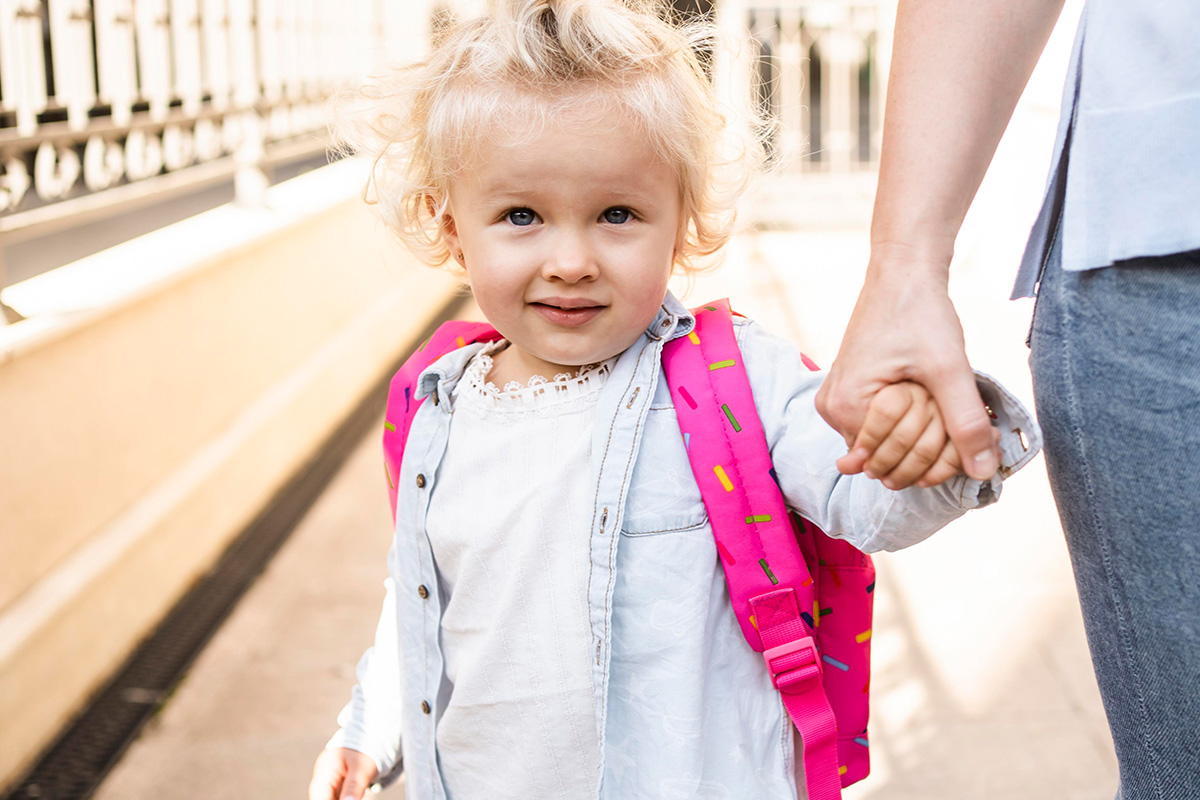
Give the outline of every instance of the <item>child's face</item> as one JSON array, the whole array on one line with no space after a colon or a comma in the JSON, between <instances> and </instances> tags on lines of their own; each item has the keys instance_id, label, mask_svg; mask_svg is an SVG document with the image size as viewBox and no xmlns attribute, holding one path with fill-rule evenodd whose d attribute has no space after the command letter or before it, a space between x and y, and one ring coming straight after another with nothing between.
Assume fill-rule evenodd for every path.
<instances>
[{"instance_id":1,"label":"child's face","mask_svg":"<svg viewBox=\"0 0 1200 800\"><path fill-rule=\"evenodd\" d=\"M650 323L664 298L682 225L677 171L657 158L635 127L616 112L579 113L570 121L538 131L512 131L512 139L486 143L450 185L449 206L443 229L453 255L461 254L476 300L488 320L512 345L496 358L493 379L526 381L533 373L549 377L577 366L600 362L629 348Z\"/></svg>"}]
</instances>

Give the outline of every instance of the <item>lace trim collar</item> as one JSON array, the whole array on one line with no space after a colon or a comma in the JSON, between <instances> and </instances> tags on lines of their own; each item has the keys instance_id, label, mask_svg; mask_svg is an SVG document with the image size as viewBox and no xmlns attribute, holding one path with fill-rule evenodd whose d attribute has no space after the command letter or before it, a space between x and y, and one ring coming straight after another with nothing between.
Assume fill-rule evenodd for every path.
<instances>
[{"instance_id":1,"label":"lace trim collar","mask_svg":"<svg viewBox=\"0 0 1200 800\"><path fill-rule=\"evenodd\" d=\"M458 399L496 409L526 410L583 399L593 399L601 390L617 359L614 357L602 363L582 367L575 373L558 373L550 380L540 375L533 375L525 386L513 380L500 389L486 378L493 368L494 355L509 345L505 339L486 346L470 360L456 389Z\"/></svg>"}]
</instances>

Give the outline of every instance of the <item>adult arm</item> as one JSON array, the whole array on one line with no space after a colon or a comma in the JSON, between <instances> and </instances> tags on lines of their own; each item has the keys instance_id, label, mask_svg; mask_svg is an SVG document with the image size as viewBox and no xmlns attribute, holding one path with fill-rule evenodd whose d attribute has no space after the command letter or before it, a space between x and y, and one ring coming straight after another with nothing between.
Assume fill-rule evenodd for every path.
<instances>
[{"instance_id":1,"label":"adult arm","mask_svg":"<svg viewBox=\"0 0 1200 800\"><path fill-rule=\"evenodd\" d=\"M986 506L999 498L1002 481L1030 462L1040 448L1040 432L1030 412L1012 394L986 375L978 374L979 388L995 411L1004 468L987 480L975 480L959 473L937 486L892 491L879 481L860 475L842 475L833 464L843 445L840 436L819 420L813 399L825 376L806 367L795 345L765 331L755 323L741 320L735 323L739 345L774 468L774 476L788 506L835 538L845 539L864 552L901 549L921 541L971 509ZM1025 432L1024 443L1018 430Z\"/></svg>"},{"instance_id":2,"label":"adult arm","mask_svg":"<svg viewBox=\"0 0 1200 800\"><path fill-rule=\"evenodd\" d=\"M995 473L999 460L966 354L961 325L948 295L948 279L955 238L1015 106L1061 11L1063 0L899 0L878 183L871 230L871 253L866 278L839 352L815 401L820 414L852 447L871 398L882 386L906 379L923 384L935 398L968 475L983 480ZM851 453L860 468L867 456Z\"/></svg>"}]
</instances>

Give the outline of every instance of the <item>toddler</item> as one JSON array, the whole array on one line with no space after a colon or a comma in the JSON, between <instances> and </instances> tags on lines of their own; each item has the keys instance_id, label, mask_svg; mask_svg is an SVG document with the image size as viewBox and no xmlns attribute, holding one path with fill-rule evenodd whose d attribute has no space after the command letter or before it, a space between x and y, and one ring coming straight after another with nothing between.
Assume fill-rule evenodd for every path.
<instances>
[{"instance_id":1,"label":"toddler","mask_svg":"<svg viewBox=\"0 0 1200 800\"><path fill-rule=\"evenodd\" d=\"M386 221L424 260L462 270L484 315L504 338L452 351L423 372L415 396L431 398L415 414L398 477L396 520L383 613L337 733L316 761L310 800L344 800L405 772L409 800L748 798L789 800L797 796L798 742L761 656L747 645L732 609L704 505L693 476L660 363L664 343L690 333L694 317L667 289L673 270L688 271L728 240L742 171L756 167L762 148L752 140L733 159L725 155L728 126L696 52L699 38L646 10L616 0L508 0L491 14L449 31L427 61L380 78L366 90L371 113L347 138L373 159L372 193ZM1001 482L966 479L928 393L914 383L892 386L875 397L863 437L850 452L813 408L823 374L808 369L792 345L739 318L735 330L782 493L791 509L865 551L904 548L997 496ZM1004 429L1036 430L1026 411L1006 392L980 378ZM1032 457L1015 435L996 435L1007 475Z\"/></svg>"}]
</instances>

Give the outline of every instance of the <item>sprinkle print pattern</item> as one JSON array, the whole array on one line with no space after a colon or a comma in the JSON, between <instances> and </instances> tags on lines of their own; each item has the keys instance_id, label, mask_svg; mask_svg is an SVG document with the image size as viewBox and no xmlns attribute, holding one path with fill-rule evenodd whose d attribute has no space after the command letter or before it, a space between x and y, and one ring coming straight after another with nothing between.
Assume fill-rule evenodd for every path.
<instances>
[{"instance_id":1,"label":"sprinkle print pattern","mask_svg":"<svg viewBox=\"0 0 1200 800\"><path fill-rule=\"evenodd\" d=\"M727 404L723 404L721 408L733 428L735 433L740 433L742 429L740 425Z\"/></svg>"},{"instance_id":2,"label":"sprinkle print pattern","mask_svg":"<svg viewBox=\"0 0 1200 800\"><path fill-rule=\"evenodd\" d=\"M745 487L747 465L739 455L731 461L721 453L736 452L744 436L761 436L755 409L744 405L744 395L729 376L745 372L735 341L726 331L729 312L722 302L697 309L695 328L683 338L667 344L664 363L685 442L713 525L718 554L730 577L731 596L737 609L736 585L752 581L745 573L732 574L741 557L757 563L758 593L792 587L803 611L792 610L816 641L821 662L828 667L821 678L841 730L864 733L838 740L837 771L844 786L862 779L869 772L865 734L869 683L870 611L875 583L869 559L842 541L830 539L816 527L799 519L793 540L790 520L786 520L789 541L799 541L813 574L801 569L798 575L786 558L778 562L773 548L777 546L781 516L748 496L760 497L761 486ZM759 605L759 614L739 612L748 640L755 642L781 621L774 612L768 616ZM735 519L745 521L737 531L723 531L719 513L711 506L718 499L722 508L742 509ZM725 442L713 442L711 437L721 435L709 420L707 408L719 409ZM773 467L764 465L774 490L781 484ZM817 365L802 355L803 367L816 372ZM733 386L733 393L722 392L722 386Z\"/></svg>"},{"instance_id":3,"label":"sprinkle print pattern","mask_svg":"<svg viewBox=\"0 0 1200 800\"><path fill-rule=\"evenodd\" d=\"M721 465L714 466L714 472L717 476L726 492L732 492L734 489L734 485L730 480L724 469Z\"/></svg>"},{"instance_id":4,"label":"sprinkle print pattern","mask_svg":"<svg viewBox=\"0 0 1200 800\"><path fill-rule=\"evenodd\" d=\"M849 671L849 666L845 663L827 655L822 656L822 660L826 663L844 672Z\"/></svg>"}]
</instances>

